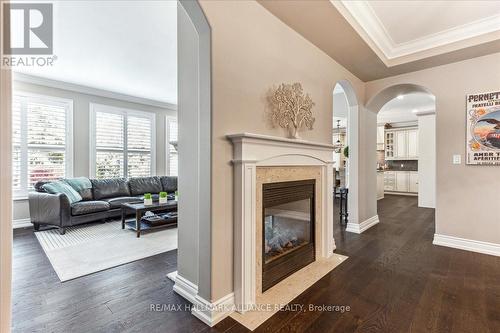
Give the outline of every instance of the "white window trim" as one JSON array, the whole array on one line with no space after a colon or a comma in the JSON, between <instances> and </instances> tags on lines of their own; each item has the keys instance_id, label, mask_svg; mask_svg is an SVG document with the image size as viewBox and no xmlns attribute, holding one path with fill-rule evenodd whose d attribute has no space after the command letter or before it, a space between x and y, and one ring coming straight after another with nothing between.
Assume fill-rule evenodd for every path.
<instances>
[{"instance_id":1,"label":"white window trim","mask_svg":"<svg viewBox=\"0 0 500 333\"><path fill-rule=\"evenodd\" d=\"M36 98L42 101L46 101L53 104L61 104L66 110L66 126L65 130L66 132L65 155L65 177L68 178L73 177L73 143L74 139L73 122L73 110L74 100L55 96L21 91L14 91L13 94L15 96L31 98ZM21 167L20 171L21 175L21 182L25 183L21 190L13 190L13 200L24 200L28 199L28 194L31 189L28 186L28 177L23 177L23 175L27 175L27 164L21 162ZM21 147L27 147L27 136L25 132L27 125L23 127L23 124L27 124L27 114L23 111L21 114L21 139L22 140ZM21 155L24 155L24 160L27 161L27 149L21 149Z\"/></svg>"},{"instance_id":2,"label":"white window trim","mask_svg":"<svg viewBox=\"0 0 500 333\"><path fill-rule=\"evenodd\" d=\"M103 112L123 115L126 119L130 116L136 116L150 119L152 128L151 135L151 175L156 175L156 113L153 112L143 111L113 106L105 104L95 103L89 103L90 117L90 168L89 168L91 177L96 177L96 171L96 112L102 111ZM123 177L128 179L128 159L127 155L128 151L127 136L127 119L124 120L124 172Z\"/></svg>"},{"instance_id":3,"label":"white window trim","mask_svg":"<svg viewBox=\"0 0 500 333\"><path fill-rule=\"evenodd\" d=\"M173 116L166 116L165 124L166 144L166 166L165 171L166 169L166 175L171 176L170 163L170 154L173 149L174 151L174 149L170 144L170 131L169 122L174 120L177 124L178 127L178 118ZM178 133L177 135L177 143L178 141ZM177 153L178 155L178 150Z\"/></svg>"}]
</instances>

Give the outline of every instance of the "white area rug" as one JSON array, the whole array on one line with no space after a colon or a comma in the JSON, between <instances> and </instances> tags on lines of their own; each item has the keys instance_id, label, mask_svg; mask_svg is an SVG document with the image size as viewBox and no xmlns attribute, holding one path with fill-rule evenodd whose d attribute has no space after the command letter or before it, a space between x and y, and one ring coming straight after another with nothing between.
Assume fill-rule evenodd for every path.
<instances>
[{"instance_id":1,"label":"white area rug","mask_svg":"<svg viewBox=\"0 0 500 333\"><path fill-rule=\"evenodd\" d=\"M136 233L128 229L121 230L121 221L115 221L102 224L91 224L66 228L66 235L60 235L57 229L35 232L37 238L59 278L62 282L110 268L151 256L176 249L177 245L177 228L166 228L142 233L140 238L136 238Z\"/></svg>"}]
</instances>

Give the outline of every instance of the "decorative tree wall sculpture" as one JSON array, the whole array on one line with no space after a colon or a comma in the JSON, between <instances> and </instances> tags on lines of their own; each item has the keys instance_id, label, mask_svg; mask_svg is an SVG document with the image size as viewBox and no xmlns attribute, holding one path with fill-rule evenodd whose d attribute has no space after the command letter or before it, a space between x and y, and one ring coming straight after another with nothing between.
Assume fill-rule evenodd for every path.
<instances>
[{"instance_id":1,"label":"decorative tree wall sculpture","mask_svg":"<svg viewBox=\"0 0 500 333\"><path fill-rule=\"evenodd\" d=\"M312 130L315 119L312 114L312 108L315 104L312 100L308 93L304 95L303 89L300 83L287 84L282 83L270 98L270 103L272 107L271 114L271 118L274 124L286 129L288 129L292 138L298 139L299 135L298 131L304 126L311 130Z\"/></svg>"}]
</instances>

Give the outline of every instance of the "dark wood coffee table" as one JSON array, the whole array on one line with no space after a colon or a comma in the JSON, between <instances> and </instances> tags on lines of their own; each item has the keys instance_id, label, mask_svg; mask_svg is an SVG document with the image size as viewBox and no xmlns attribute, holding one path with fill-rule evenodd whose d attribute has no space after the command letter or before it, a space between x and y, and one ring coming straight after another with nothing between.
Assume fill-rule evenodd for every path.
<instances>
[{"instance_id":1,"label":"dark wood coffee table","mask_svg":"<svg viewBox=\"0 0 500 333\"><path fill-rule=\"evenodd\" d=\"M169 200L167 203L163 203L155 202L151 205L144 205L144 203L125 203L121 205L121 209L122 229L125 229L126 224L130 229L135 230L138 238L139 238L141 234L141 230L147 230L159 228L176 225L177 223L177 217L173 218L166 219L165 222L158 223L154 225L149 225L141 221L143 216L145 212L149 211L154 212L161 212L165 213L175 211L177 211L177 201L173 200ZM127 222L126 219L126 215L131 212L131 211L135 213L135 220Z\"/></svg>"}]
</instances>

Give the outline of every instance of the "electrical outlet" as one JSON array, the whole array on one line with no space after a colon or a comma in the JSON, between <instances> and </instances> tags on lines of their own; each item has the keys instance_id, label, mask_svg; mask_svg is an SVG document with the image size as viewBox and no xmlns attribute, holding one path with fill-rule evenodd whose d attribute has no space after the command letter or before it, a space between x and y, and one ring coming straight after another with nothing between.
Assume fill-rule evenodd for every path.
<instances>
[{"instance_id":1,"label":"electrical outlet","mask_svg":"<svg viewBox=\"0 0 500 333\"><path fill-rule=\"evenodd\" d=\"M461 163L461 155L456 155L458 154L454 155L453 156L453 164L458 165L462 164Z\"/></svg>"}]
</instances>

